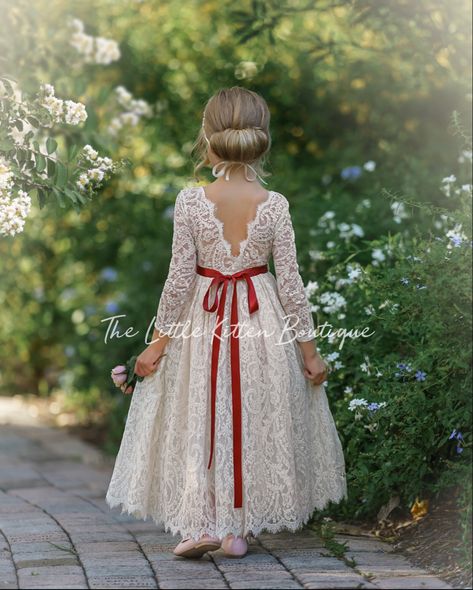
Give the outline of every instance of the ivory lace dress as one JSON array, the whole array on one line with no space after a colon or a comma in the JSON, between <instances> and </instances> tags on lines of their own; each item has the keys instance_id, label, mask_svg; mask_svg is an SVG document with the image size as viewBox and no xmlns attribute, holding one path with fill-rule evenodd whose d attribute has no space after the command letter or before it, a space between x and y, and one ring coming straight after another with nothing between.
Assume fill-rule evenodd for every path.
<instances>
[{"instance_id":1,"label":"ivory lace dress","mask_svg":"<svg viewBox=\"0 0 473 590\"><path fill-rule=\"evenodd\" d=\"M107 504L142 519L151 518L166 531L195 539L206 533L222 538L228 534L242 535L300 529L314 512L347 496L344 455L323 384L315 387L303 374L303 361L298 342L314 339L314 323L297 262L294 232L287 199L280 193L270 190L267 199L259 204L237 257L224 237L224 224L216 215L216 204L208 198L202 186L181 189L175 201L172 255L168 276L159 302L155 327L172 335L156 371L137 384L133 393L125 428L106 497ZM265 266L272 254L276 277L269 271L241 280L216 283L216 279L196 273L196 264L227 276L249 268ZM228 291L221 312L225 319L217 359L212 357L218 314L206 310L204 299L222 298L226 286ZM231 307L235 287L238 300L234 301L241 331L238 338L231 338ZM211 399L211 370L216 371L216 400ZM235 380L239 381L240 406L235 406ZM214 440L213 459L209 468L210 441ZM239 360L231 351L237 341ZM214 432L212 428L212 403L214 412Z\"/></svg>"}]
</instances>

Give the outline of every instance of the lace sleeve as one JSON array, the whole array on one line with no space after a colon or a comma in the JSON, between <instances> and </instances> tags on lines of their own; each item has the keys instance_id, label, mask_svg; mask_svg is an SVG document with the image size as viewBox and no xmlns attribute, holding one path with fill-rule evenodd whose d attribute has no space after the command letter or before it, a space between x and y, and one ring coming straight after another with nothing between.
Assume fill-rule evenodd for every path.
<instances>
[{"instance_id":1,"label":"lace sleeve","mask_svg":"<svg viewBox=\"0 0 473 590\"><path fill-rule=\"evenodd\" d=\"M176 197L174 208L173 225L172 255L167 278L162 291L158 307L154 326L158 330L168 333L178 321L181 312L192 288L196 277L196 250L193 235L190 227L185 205L185 196L182 189Z\"/></svg>"},{"instance_id":2,"label":"lace sleeve","mask_svg":"<svg viewBox=\"0 0 473 590\"><path fill-rule=\"evenodd\" d=\"M289 202L284 198L283 210L276 224L272 250L277 282L278 292L281 303L285 312L288 317L286 321L288 326L293 326L297 335L295 339L299 342L315 339L315 328L309 302L306 295L303 282L299 270L293 225L289 209Z\"/></svg>"}]
</instances>

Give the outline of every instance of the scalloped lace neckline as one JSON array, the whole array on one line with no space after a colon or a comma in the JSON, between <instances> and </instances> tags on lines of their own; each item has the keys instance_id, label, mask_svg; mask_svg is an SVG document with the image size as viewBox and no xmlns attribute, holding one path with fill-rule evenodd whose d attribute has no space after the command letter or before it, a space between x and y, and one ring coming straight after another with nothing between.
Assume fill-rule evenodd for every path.
<instances>
[{"instance_id":1,"label":"scalloped lace neckline","mask_svg":"<svg viewBox=\"0 0 473 590\"><path fill-rule=\"evenodd\" d=\"M229 243L224 236L224 223L216 214L217 204L208 197L203 186L198 187L204 200L209 206L212 217L215 222L219 232L220 239L229 257L234 260L238 260L243 254L250 239L253 228L259 219L260 212L265 205L269 203L273 195L274 191L268 190L268 195L266 199L258 203L254 218L246 224L246 238L239 242L239 252L236 256L232 252L232 244Z\"/></svg>"}]
</instances>

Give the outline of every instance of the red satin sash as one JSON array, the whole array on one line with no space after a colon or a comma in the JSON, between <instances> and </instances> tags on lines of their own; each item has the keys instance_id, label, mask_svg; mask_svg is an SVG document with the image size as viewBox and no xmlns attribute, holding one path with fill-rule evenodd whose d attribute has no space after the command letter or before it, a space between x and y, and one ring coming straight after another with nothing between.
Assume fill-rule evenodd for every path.
<instances>
[{"instance_id":1,"label":"red satin sash","mask_svg":"<svg viewBox=\"0 0 473 590\"><path fill-rule=\"evenodd\" d=\"M242 455L241 451L242 439L241 394L239 344L238 306L236 282L245 278L248 289L248 309L250 315L259 309L257 297L251 277L268 271L268 264L263 265L242 270L231 275L225 275L216 270L196 265L196 272L203 276L213 278L208 288L203 301L203 309L211 313L217 311L217 323L212 342L211 361L211 431L210 454L208 469L211 467L214 451L217 377L220 342L228 283L232 282L233 288L231 306L231 323L230 344L231 366L232 400L233 454L234 482L234 508L242 508ZM214 303L209 304L210 291L215 285L216 289ZM218 297L219 288L223 286L220 299Z\"/></svg>"}]
</instances>

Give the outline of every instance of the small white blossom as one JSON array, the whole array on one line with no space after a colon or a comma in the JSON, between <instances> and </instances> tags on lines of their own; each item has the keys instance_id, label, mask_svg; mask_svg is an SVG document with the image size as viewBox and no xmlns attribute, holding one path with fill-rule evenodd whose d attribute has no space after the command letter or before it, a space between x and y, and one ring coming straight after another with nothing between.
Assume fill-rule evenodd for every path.
<instances>
[{"instance_id":1,"label":"small white blossom","mask_svg":"<svg viewBox=\"0 0 473 590\"><path fill-rule=\"evenodd\" d=\"M82 152L83 150L84 155L89 161L93 161L97 159L98 153L91 145L88 144L84 146Z\"/></svg>"},{"instance_id":2,"label":"small white blossom","mask_svg":"<svg viewBox=\"0 0 473 590\"><path fill-rule=\"evenodd\" d=\"M90 169L87 171L87 175L91 181L96 182L100 182L102 181L104 177L104 173L102 169L98 168L92 168L94 169Z\"/></svg>"},{"instance_id":3,"label":"small white blossom","mask_svg":"<svg viewBox=\"0 0 473 590\"><path fill-rule=\"evenodd\" d=\"M340 353L336 351L335 351L325 356L325 360L328 362L332 362L338 359L340 355Z\"/></svg>"},{"instance_id":4,"label":"small white blossom","mask_svg":"<svg viewBox=\"0 0 473 590\"><path fill-rule=\"evenodd\" d=\"M65 122L72 125L77 125L87 119L87 113L85 107L82 103L77 103L71 100L67 100L65 103L66 110L65 117Z\"/></svg>"},{"instance_id":5,"label":"small white blossom","mask_svg":"<svg viewBox=\"0 0 473 590\"><path fill-rule=\"evenodd\" d=\"M374 171L376 167L376 163L374 161L370 160L363 164L363 168L368 171L370 172Z\"/></svg>"},{"instance_id":6,"label":"small white blossom","mask_svg":"<svg viewBox=\"0 0 473 590\"><path fill-rule=\"evenodd\" d=\"M472 162L472 156L473 154L472 150L463 150L458 158L458 163Z\"/></svg>"},{"instance_id":7,"label":"small white blossom","mask_svg":"<svg viewBox=\"0 0 473 590\"><path fill-rule=\"evenodd\" d=\"M350 411L354 411L356 409L360 407L366 407L368 404L367 400L363 398L353 398L349 403L348 408Z\"/></svg>"},{"instance_id":8,"label":"small white blossom","mask_svg":"<svg viewBox=\"0 0 473 590\"><path fill-rule=\"evenodd\" d=\"M400 224L402 220L408 218L409 216L408 212L406 210L405 206L403 202L399 202L395 201L391 204L391 209L393 213L393 218L396 223Z\"/></svg>"},{"instance_id":9,"label":"small white blossom","mask_svg":"<svg viewBox=\"0 0 473 590\"><path fill-rule=\"evenodd\" d=\"M76 183L77 187L81 190L85 190L90 181L88 176L86 173L82 173Z\"/></svg>"},{"instance_id":10,"label":"small white blossom","mask_svg":"<svg viewBox=\"0 0 473 590\"><path fill-rule=\"evenodd\" d=\"M23 231L26 218L28 217L31 207L31 199L25 191L19 190L15 198L11 193L7 193L4 187L0 193L0 235L8 236L13 236ZM0 180L3 175L1 172L4 168L4 164L0 161Z\"/></svg>"},{"instance_id":11,"label":"small white blossom","mask_svg":"<svg viewBox=\"0 0 473 590\"><path fill-rule=\"evenodd\" d=\"M319 290L319 286L317 282L315 281L309 281L306 286L305 289L306 295L309 299Z\"/></svg>"},{"instance_id":12,"label":"small white blossom","mask_svg":"<svg viewBox=\"0 0 473 590\"><path fill-rule=\"evenodd\" d=\"M377 248L372 251L372 264L376 266L380 264L379 263L385 261L386 257L382 249L378 248Z\"/></svg>"},{"instance_id":13,"label":"small white blossom","mask_svg":"<svg viewBox=\"0 0 473 590\"><path fill-rule=\"evenodd\" d=\"M343 296L336 292L325 292L320 296L319 301L322 307L322 310L326 313L334 313L338 312L346 307L347 301Z\"/></svg>"}]
</instances>

